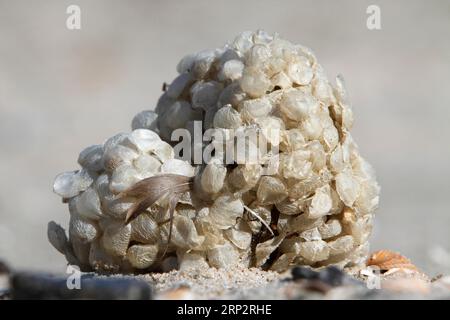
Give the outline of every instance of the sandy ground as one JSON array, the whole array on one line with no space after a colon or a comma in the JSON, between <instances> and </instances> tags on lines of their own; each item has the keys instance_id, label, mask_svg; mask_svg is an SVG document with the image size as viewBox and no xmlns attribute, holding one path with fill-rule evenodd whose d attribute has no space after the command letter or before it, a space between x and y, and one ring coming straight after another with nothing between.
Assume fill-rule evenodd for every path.
<instances>
[{"instance_id":1,"label":"sandy ground","mask_svg":"<svg viewBox=\"0 0 450 320\"><path fill-rule=\"evenodd\" d=\"M163 299L185 299L189 298L204 299L208 299L212 297L218 297L225 298L257 288L261 289L267 287L270 283L282 278L283 276L275 272L268 272L257 269L235 268L227 270L219 270L213 268L204 270L197 270L189 272L180 272L175 270L168 273L156 274L149 274L139 277L152 285L157 294L156 298Z\"/></svg>"},{"instance_id":2,"label":"sandy ground","mask_svg":"<svg viewBox=\"0 0 450 320\"><path fill-rule=\"evenodd\" d=\"M175 75L175 65L184 54L221 45L241 31L262 28L313 48L330 77L342 72L346 80L354 107L356 120L353 134L361 149L361 153L375 166L382 189L380 209L377 214L372 249L389 248L405 254L421 267L433 274L450 270L450 220L448 191L450 187L450 151L448 147L450 108L450 41L450 1L302 1L298 0L282 1L154 1L76 0L82 10L82 30L70 31L65 28L66 7L74 1L64 0L0 0L0 256L16 267L65 272L64 258L48 244L46 237L47 221L53 220L66 226L68 221L67 208L51 190L53 178L60 172L75 169L78 152L86 146L100 142L118 132L128 130L132 116L140 110L154 108L163 82L169 82ZM371 31L366 28L367 6L374 3L381 7L382 30Z\"/></svg>"},{"instance_id":3,"label":"sandy ground","mask_svg":"<svg viewBox=\"0 0 450 320\"><path fill-rule=\"evenodd\" d=\"M179 271L175 270L165 273L156 273L132 276L114 275L113 278L128 278L144 280L153 288L153 299L162 300L176 300L219 299L242 300L317 299L450 299L450 277L441 277L437 279L432 279L420 272L409 273L405 270L388 273L380 276L379 286L375 286L373 282L368 282L368 278L360 275L359 270L346 275L342 274L343 279L328 279L339 282L334 284L324 281L305 278L298 279L293 276L290 270L281 274L254 268L235 267L227 269L220 269L210 268L199 270Z\"/></svg>"}]
</instances>

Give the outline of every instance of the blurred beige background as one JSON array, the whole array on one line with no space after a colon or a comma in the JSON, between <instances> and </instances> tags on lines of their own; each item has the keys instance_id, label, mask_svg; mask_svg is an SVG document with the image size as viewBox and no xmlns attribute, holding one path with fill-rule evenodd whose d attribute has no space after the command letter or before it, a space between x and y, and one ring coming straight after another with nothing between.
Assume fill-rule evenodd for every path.
<instances>
[{"instance_id":1,"label":"blurred beige background","mask_svg":"<svg viewBox=\"0 0 450 320\"><path fill-rule=\"evenodd\" d=\"M387 248L400 251L430 273L450 272L450 55L450 1L444 1L207 1L126 1L0 0L0 257L16 267L64 272L64 259L46 241L46 225L51 219L68 226L68 210L52 192L53 178L60 172L77 168L76 161L80 149L129 128L132 116L140 110L153 108L161 91L162 82L173 79L177 62L184 54L222 45L242 31L261 28L312 48L330 77L342 72L347 81L356 117L354 136L363 154L375 166L382 189L381 204L376 217L376 227L372 240L372 249ZM81 7L82 30L70 31L65 27L66 7L74 3ZM381 7L382 31L369 31L366 27L366 7L375 3Z\"/></svg>"}]
</instances>

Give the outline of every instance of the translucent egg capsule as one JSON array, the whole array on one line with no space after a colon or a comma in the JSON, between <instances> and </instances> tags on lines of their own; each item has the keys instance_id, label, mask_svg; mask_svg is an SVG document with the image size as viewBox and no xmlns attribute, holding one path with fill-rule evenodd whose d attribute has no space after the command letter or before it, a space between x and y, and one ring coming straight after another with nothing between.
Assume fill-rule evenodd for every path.
<instances>
[{"instance_id":1,"label":"translucent egg capsule","mask_svg":"<svg viewBox=\"0 0 450 320\"><path fill-rule=\"evenodd\" d=\"M157 245L153 245L133 245L128 248L126 255L127 259L134 268L141 269L145 269L153 265L157 261L157 257L159 249Z\"/></svg>"}]
</instances>

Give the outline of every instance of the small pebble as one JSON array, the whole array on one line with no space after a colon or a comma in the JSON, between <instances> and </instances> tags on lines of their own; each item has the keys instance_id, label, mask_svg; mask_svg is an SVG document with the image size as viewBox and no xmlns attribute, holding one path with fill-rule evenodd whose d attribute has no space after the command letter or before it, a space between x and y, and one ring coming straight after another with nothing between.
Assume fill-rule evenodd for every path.
<instances>
[{"instance_id":1,"label":"small pebble","mask_svg":"<svg viewBox=\"0 0 450 320\"><path fill-rule=\"evenodd\" d=\"M308 280L317 279L319 273L309 268L305 267L297 266L299 267L294 267L291 272L294 281L295 280L304 279Z\"/></svg>"},{"instance_id":2,"label":"small pebble","mask_svg":"<svg viewBox=\"0 0 450 320\"><path fill-rule=\"evenodd\" d=\"M74 299L103 300L148 300L152 298L152 294L151 287L146 283L137 279L121 278L98 278L91 275L82 275L80 282L80 289L75 289L69 290L67 284L67 278L54 276L48 274L28 272L14 273L11 279L11 298L20 300L27 299L39 300L44 299L55 299L70 300Z\"/></svg>"},{"instance_id":3,"label":"small pebble","mask_svg":"<svg viewBox=\"0 0 450 320\"><path fill-rule=\"evenodd\" d=\"M344 285L349 283L353 281L356 283L357 281L351 278L338 268L333 266L328 267L319 271L314 271L310 268L298 266L293 268L291 272L293 280L297 280L301 279L308 280L318 280L330 286L334 287Z\"/></svg>"}]
</instances>

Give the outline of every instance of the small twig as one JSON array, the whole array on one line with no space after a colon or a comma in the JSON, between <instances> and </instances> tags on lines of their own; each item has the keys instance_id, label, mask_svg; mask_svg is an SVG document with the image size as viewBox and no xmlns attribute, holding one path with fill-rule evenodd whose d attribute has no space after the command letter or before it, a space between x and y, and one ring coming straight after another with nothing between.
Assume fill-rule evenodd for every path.
<instances>
[{"instance_id":1,"label":"small twig","mask_svg":"<svg viewBox=\"0 0 450 320\"><path fill-rule=\"evenodd\" d=\"M255 211L251 210L248 206L244 205L244 208L258 219L269 231L272 235L272 236L276 236L270 227Z\"/></svg>"}]
</instances>

